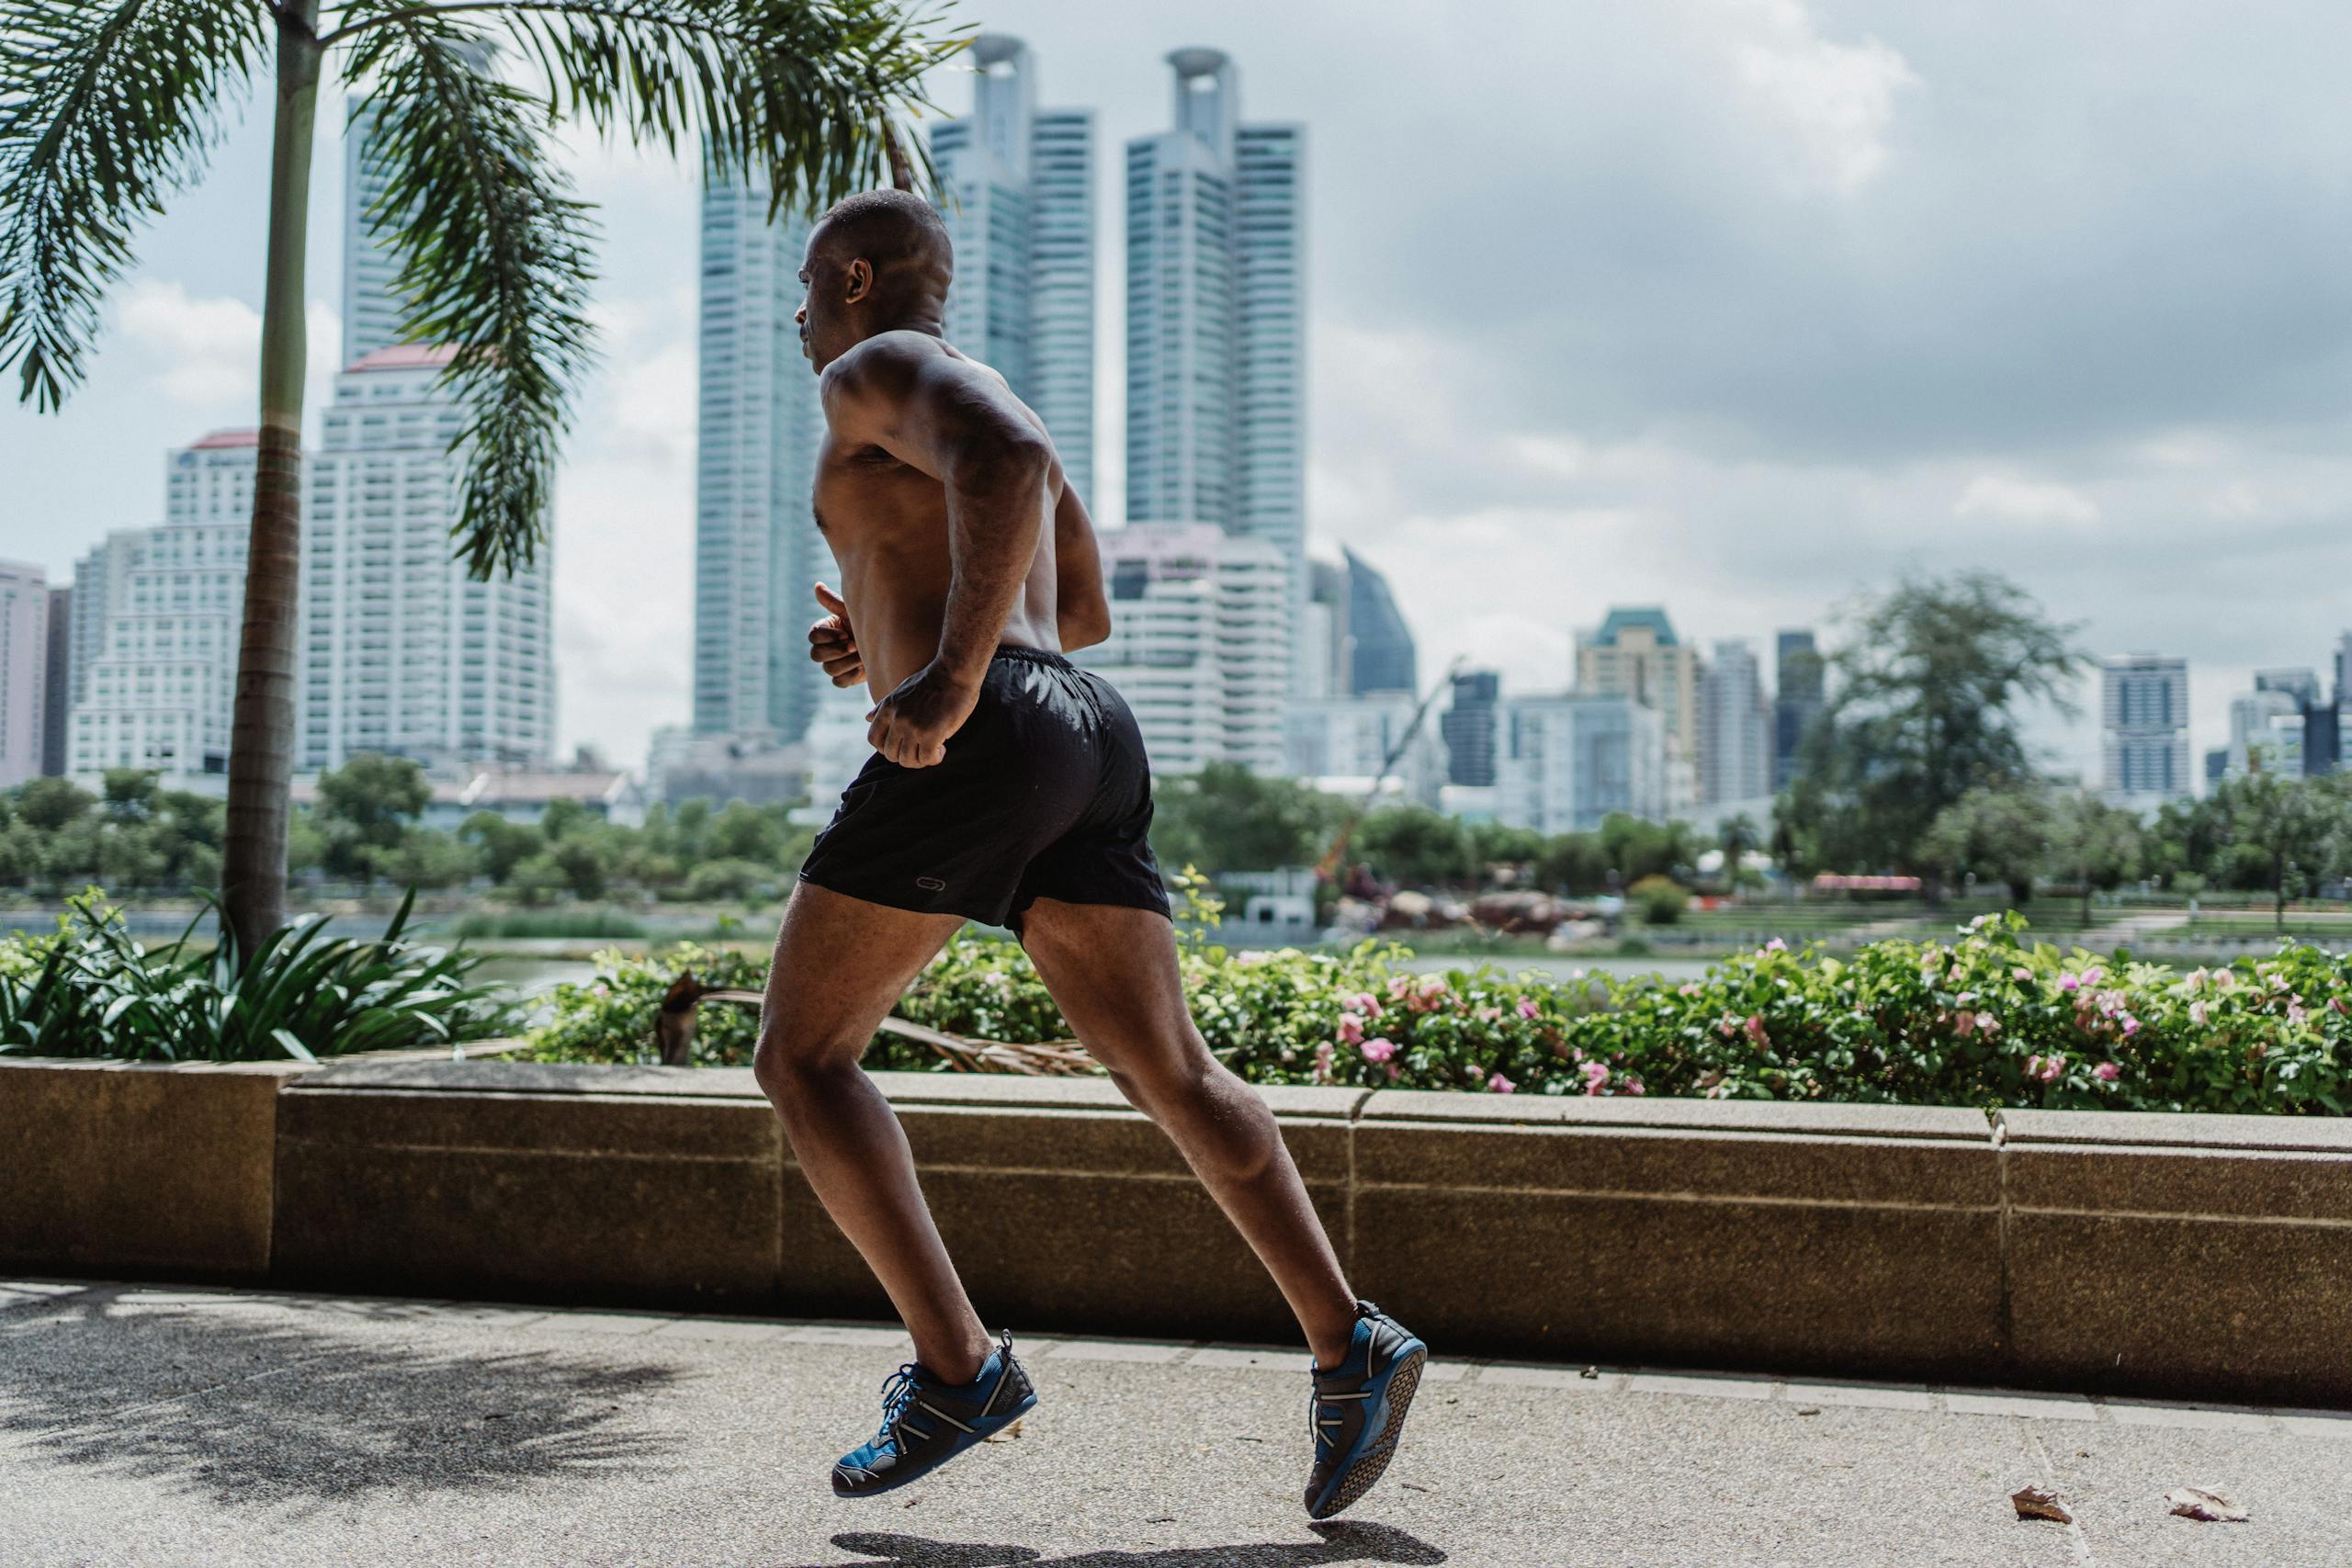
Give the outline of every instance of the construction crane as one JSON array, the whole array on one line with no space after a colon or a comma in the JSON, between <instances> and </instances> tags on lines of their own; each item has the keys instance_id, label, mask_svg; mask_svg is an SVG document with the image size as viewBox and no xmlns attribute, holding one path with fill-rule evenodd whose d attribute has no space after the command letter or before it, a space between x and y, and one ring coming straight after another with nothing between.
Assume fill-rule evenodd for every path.
<instances>
[{"instance_id":1,"label":"construction crane","mask_svg":"<svg viewBox=\"0 0 2352 1568\"><path fill-rule=\"evenodd\" d=\"M1439 694L1448 688L1465 660L1458 656L1449 664L1443 675L1420 700L1404 731L1386 754L1363 797L1344 818L1324 855L1315 867L1317 882L1330 882L1336 879L1353 831L1378 799L1383 785L1418 734Z\"/></svg>"}]
</instances>

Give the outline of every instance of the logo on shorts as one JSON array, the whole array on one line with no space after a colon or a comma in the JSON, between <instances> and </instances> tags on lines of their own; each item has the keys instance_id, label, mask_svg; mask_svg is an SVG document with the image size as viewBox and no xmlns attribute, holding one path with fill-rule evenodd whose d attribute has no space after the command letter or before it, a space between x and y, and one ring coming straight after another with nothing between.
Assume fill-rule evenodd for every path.
<instances>
[{"instance_id":1,"label":"logo on shorts","mask_svg":"<svg viewBox=\"0 0 2352 1568\"><path fill-rule=\"evenodd\" d=\"M945 885L944 880L928 876L915 878L918 886L930 891L944 891Z\"/></svg>"}]
</instances>

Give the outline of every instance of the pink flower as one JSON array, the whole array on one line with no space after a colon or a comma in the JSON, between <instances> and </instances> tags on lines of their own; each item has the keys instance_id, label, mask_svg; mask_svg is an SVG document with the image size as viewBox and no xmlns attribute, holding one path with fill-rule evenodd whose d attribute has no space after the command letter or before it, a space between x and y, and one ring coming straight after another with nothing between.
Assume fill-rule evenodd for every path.
<instances>
[{"instance_id":1,"label":"pink flower","mask_svg":"<svg viewBox=\"0 0 2352 1568\"><path fill-rule=\"evenodd\" d=\"M1646 1091L1640 1080L1628 1075L1623 1080L1624 1093L1634 1096L1643 1095Z\"/></svg>"},{"instance_id":2,"label":"pink flower","mask_svg":"<svg viewBox=\"0 0 2352 1568\"><path fill-rule=\"evenodd\" d=\"M2299 1001L2290 1001L2286 1015L2290 1027L2300 1028L2304 1025L2308 1018L2308 1013Z\"/></svg>"},{"instance_id":3,"label":"pink flower","mask_svg":"<svg viewBox=\"0 0 2352 1568\"><path fill-rule=\"evenodd\" d=\"M1699 996L1703 992L1703 987L1698 983L1693 982L1683 985L1678 988L1679 994L1687 998Z\"/></svg>"},{"instance_id":4,"label":"pink flower","mask_svg":"<svg viewBox=\"0 0 2352 1568\"><path fill-rule=\"evenodd\" d=\"M2063 1055L2054 1055L2046 1058L2036 1058L2041 1064L2039 1072L2035 1074L2042 1082L2055 1082L2063 1074L2064 1059Z\"/></svg>"},{"instance_id":5,"label":"pink flower","mask_svg":"<svg viewBox=\"0 0 2352 1568\"><path fill-rule=\"evenodd\" d=\"M1751 1014L1745 1021L1743 1028L1751 1040L1763 1043L1769 1040L1764 1021L1759 1014Z\"/></svg>"},{"instance_id":6,"label":"pink flower","mask_svg":"<svg viewBox=\"0 0 2352 1568\"><path fill-rule=\"evenodd\" d=\"M1783 939L1776 937L1770 940L1760 951L1768 953L1784 953L1788 951L1787 944Z\"/></svg>"},{"instance_id":7,"label":"pink flower","mask_svg":"<svg viewBox=\"0 0 2352 1568\"><path fill-rule=\"evenodd\" d=\"M1491 1006L1483 1006L1476 1009L1474 1015L1479 1021L1491 1022L1498 1020L1502 1015L1502 1009Z\"/></svg>"},{"instance_id":8,"label":"pink flower","mask_svg":"<svg viewBox=\"0 0 2352 1568\"><path fill-rule=\"evenodd\" d=\"M2084 971L2081 977L2084 984L2096 986L2105 977L2103 967L2097 965L2093 965Z\"/></svg>"},{"instance_id":9,"label":"pink flower","mask_svg":"<svg viewBox=\"0 0 2352 1568\"><path fill-rule=\"evenodd\" d=\"M2192 1023L2202 1026L2207 1021L2207 1004L2201 1000L2190 1002L2188 1011Z\"/></svg>"},{"instance_id":10,"label":"pink flower","mask_svg":"<svg viewBox=\"0 0 2352 1568\"><path fill-rule=\"evenodd\" d=\"M2345 1001L2340 996L2331 996L2328 999L2328 1008L2341 1015L2352 1013L2352 1009L2348 1009Z\"/></svg>"},{"instance_id":11,"label":"pink flower","mask_svg":"<svg viewBox=\"0 0 2352 1568\"><path fill-rule=\"evenodd\" d=\"M1394 1043L1385 1037L1375 1037L1363 1042L1360 1049L1365 1058L1374 1063L1385 1063L1396 1055L1396 1047Z\"/></svg>"},{"instance_id":12,"label":"pink flower","mask_svg":"<svg viewBox=\"0 0 2352 1568\"><path fill-rule=\"evenodd\" d=\"M1585 1093L1589 1096L1600 1094L1609 1078L1610 1073L1606 1066L1597 1061L1587 1061L1581 1068L1586 1080Z\"/></svg>"},{"instance_id":13,"label":"pink flower","mask_svg":"<svg viewBox=\"0 0 2352 1568\"><path fill-rule=\"evenodd\" d=\"M1362 992L1349 999L1347 1003L1348 1009L1367 1018L1378 1018L1384 1010L1379 998L1370 992Z\"/></svg>"},{"instance_id":14,"label":"pink flower","mask_svg":"<svg viewBox=\"0 0 2352 1568\"><path fill-rule=\"evenodd\" d=\"M2211 978L2217 989L2231 989L2236 986L2236 977L2233 970L2224 968L2212 971Z\"/></svg>"},{"instance_id":15,"label":"pink flower","mask_svg":"<svg viewBox=\"0 0 2352 1568\"><path fill-rule=\"evenodd\" d=\"M1329 1041L1319 1043L1315 1053L1313 1075L1317 1081L1327 1083L1331 1079L1333 1061L1333 1046Z\"/></svg>"},{"instance_id":16,"label":"pink flower","mask_svg":"<svg viewBox=\"0 0 2352 1568\"><path fill-rule=\"evenodd\" d=\"M1412 985L1410 977L1403 975L1397 975L1391 977L1386 988L1388 997L1392 999L1402 1000L1408 996Z\"/></svg>"},{"instance_id":17,"label":"pink flower","mask_svg":"<svg viewBox=\"0 0 2352 1568\"><path fill-rule=\"evenodd\" d=\"M2023 966L2018 966L2012 970L2013 978L2019 983L2030 983L2033 979L2032 970Z\"/></svg>"},{"instance_id":18,"label":"pink flower","mask_svg":"<svg viewBox=\"0 0 2352 1568\"><path fill-rule=\"evenodd\" d=\"M2120 1017L2121 1032L2127 1037L2136 1034L2141 1027L2141 1021L2127 1012Z\"/></svg>"},{"instance_id":19,"label":"pink flower","mask_svg":"<svg viewBox=\"0 0 2352 1568\"><path fill-rule=\"evenodd\" d=\"M1976 1018L1973 1013L1962 1011L1952 1020L1956 1032L1964 1038L1969 1036L1974 1032Z\"/></svg>"},{"instance_id":20,"label":"pink flower","mask_svg":"<svg viewBox=\"0 0 2352 1568\"><path fill-rule=\"evenodd\" d=\"M1532 1020L1538 1016L1540 1010L1533 998L1523 996L1517 1000L1516 1010L1522 1019Z\"/></svg>"},{"instance_id":21,"label":"pink flower","mask_svg":"<svg viewBox=\"0 0 2352 1568\"><path fill-rule=\"evenodd\" d=\"M2070 992L2075 991L2081 984L2080 978L2071 972L2062 972L2058 979L2058 987L2062 991Z\"/></svg>"},{"instance_id":22,"label":"pink flower","mask_svg":"<svg viewBox=\"0 0 2352 1568\"><path fill-rule=\"evenodd\" d=\"M1346 1044L1359 1044L1363 1039L1363 1018L1353 1011L1344 1011L1340 1014L1338 1021L1338 1032L1340 1042Z\"/></svg>"},{"instance_id":23,"label":"pink flower","mask_svg":"<svg viewBox=\"0 0 2352 1568\"><path fill-rule=\"evenodd\" d=\"M2001 1026L1998 1020L1990 1012L1979 1010L1974 1016L1975 1025L1980 1032L1987 1035L1998 1032Z\"/></svg>"},{"instance_id":24,"label":"pink flower","mask_svg":"<svg viewBox=\"0 0 2352 1568\"><path fill-rule=\"evenodd\" d=\"M1515 1091L1517 1085L1498 1069L1487 1080L1487 1087L1490 1091L1502 1094L1508 1094Z\"/></svg>"},{"instance_id":25,"label":"pink flower","mask_svg":"<svg viewBox=\"0 0 2352 1568\"><path fill-rule=\"evenodd\" d=\"M2109 1060L2099 1063L2094 1069L2094 1075L2099 1081L2111 1083L2117 1081L2122 1074L2119 1063Z\"/></svg>"}]
</instances>

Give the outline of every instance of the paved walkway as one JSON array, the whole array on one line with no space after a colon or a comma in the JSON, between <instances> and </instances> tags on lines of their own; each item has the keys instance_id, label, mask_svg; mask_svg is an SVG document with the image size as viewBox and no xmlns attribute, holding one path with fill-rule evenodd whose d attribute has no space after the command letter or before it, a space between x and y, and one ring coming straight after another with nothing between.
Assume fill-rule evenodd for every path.
<instances>
[{"instance_id":1,"label":"paved walkway","mask_svg":"<svg viewBox=\"0 0 2352 1568\"><path fill-rule=\"evenodd\" d=\"M1022 1432L901 1493L849 1505L825 1490L830 1461L873 1427L878 1386L904 1348L888 1328L30 1281L0 1287L0 1561L8 1563L265 1563L904 1565L908 1568L1297 1568L1328 1563L1702 1565L1705 1568L2232 1564L2316 1568L2352 1563L2352 1417L1966 1392L1437 1359L1400 1456L1379 1488L1338 1525L1309 1528L1297 1507L1307 1447L1299 1352L1035 1337L1023 1342L1043 1401ZM2168 1516L2163 1495L2185 1483L2226 1491L2253 1511L2245 1525L2201 1524ZM2039 1481L2074 1506L2075 1526L2016 1521L2007 1495Z\"/></svg>"}]
</instances>

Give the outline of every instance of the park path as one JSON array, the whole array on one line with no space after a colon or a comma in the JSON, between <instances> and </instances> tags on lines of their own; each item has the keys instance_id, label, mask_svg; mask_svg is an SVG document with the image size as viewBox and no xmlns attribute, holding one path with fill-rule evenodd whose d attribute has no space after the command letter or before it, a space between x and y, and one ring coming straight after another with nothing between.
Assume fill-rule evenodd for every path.
<instances>
[{"instance_id":1,"label":"park path","mask_svg":"<svg viewBox=\"0 0 2352 1568\"><path fill-rule=\"evenodd\" d=\"M2347 1562L2341 1501L2352 1493L2352 1417L1960 1390L1459 1359L1438 1348L1403 1450L1380 1487L1338 1525L1309 1528L1297 1508L1306 1446L1302 1355L1243 1347L1036 1337L1023 1339L1043 1401L1023 1429L903 1493L845 1504L825 1490L830 1460L873 1427L878 1385L906 1352L894 1328L38 1281L0 1287L0 1558L11 1564L591 1563L937 1568L1302 1568L1325 1562L1844 1568L2233 1565L2319 1568ZM2248 1524L2205 1524L2169 1516L2164 1494L2182 1484L2222 1489L2251 1508ZM2030 1482L2053 1486L2075 1510L2075 1525L2018 1522L2007 1497Z\"/></svg>"}]
</instances>

